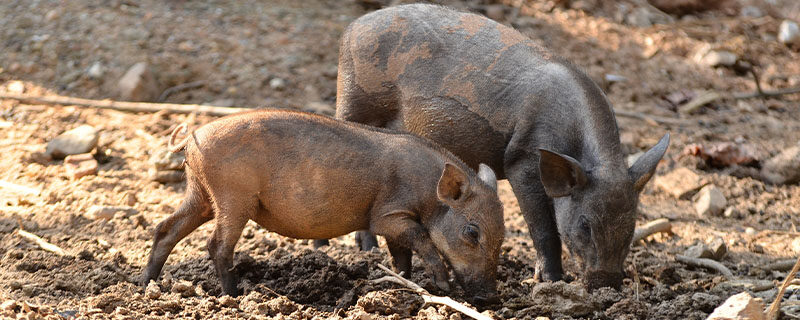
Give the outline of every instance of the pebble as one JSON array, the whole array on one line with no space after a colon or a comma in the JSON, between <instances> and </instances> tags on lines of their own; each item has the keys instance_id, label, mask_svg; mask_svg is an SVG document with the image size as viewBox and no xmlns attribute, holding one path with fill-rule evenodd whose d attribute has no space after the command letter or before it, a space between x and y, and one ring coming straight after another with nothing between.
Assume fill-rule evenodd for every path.
<instances>
[{"instance_id":1,"label":"pebble","mask_svg":"<svg viewBox=\"0 0 800 320\"><path fill-rule=\"evenodd\" d=\"M800 44L800 28L796 22L789 20L785 20L780 23L778 34L778 41L785 44L789 45L794 44Z\"/></svg>"},{"instance_id":2,"label":"pebble","mask_svg":"<svg viewBox=\"0 0 800 320\"><path fill-rule=\"evenodd\" d=\"M699 216L720 215L725 207L726 207L727 201L721 190L714 185L710 184L702 188L695 197L695 203L694 205L696 212Z\"/></svg>"},{"instance_id":3,"label":"pebble","mask_svg":"<svg viewBox=\"0 0 800 320\"><path fill-rule=\"evenodd\" d=\"M185 160L185 156L179 153L173 153L166 149L161 149L156 152L151 157L149 161L153 164L156 170L183 170L183 164Z\"/></svg>"},{"instance_id":4,"label":"pebble","mask_svg":"<svg viewBox=\"0 0 800 320\"><path fill-rule=\"evenodd\" d=\"M146 297L149 299L154 300L158 299L161 295L161 291L160 288L156 282L152 281L150 281L147 286L145 292Z\"/></svg>"},{"instance_id":5,"label":"pebble","mask_svg":"<svg viewBox=\"0 0 800 320\"><path fill-rule=\"evenodd\" d=\"M108 206L92 205L87 211L85 216L89 219L96 220L100 219L111 220L119 212L123 212L126 216L130 216L138 213L138 210L134 208L117 206Z\"/></svg>"},{"instance_id":6,"label":"pebble","mask_svg":"<svg viewBox=\"0 0 800 320\"><path fill-rule=\"evenodd\" d=\"M762 10L756 6L748 5L749 6L744 6L740 11L740 15L744 17L759 18L763 16L764 14Z\"/></svg>"},{"instance_id":7,"label":"pebble","mask_svg":"<svg viewBox=\"0 0 800 320\"><path fill-rule=\"evenodd\" d=\"M764 162L761 171L761 175L766 182L777 184L788 184L800 182L800 145L796 145L785 150Z\"/></svg>"},{"instance_id":8,"label":"pebble","mask_svg":"<svg viewBox=\"0 0 800 320\"><path fill-rule=\"evenodd\" d=\"M81 125L81 126L65 132L55 138L48 143L45 151L45 155L55 159L62 159L68 155L71 155L87 153L96 147L99 137L98 130L91 126L87 125Z\"/></svg>"},{"instance_id":9,"label":"pebble","mask_svg":"<svg viewBox=\"0 0 800 320\"><path fill-rule=\"evenodd\" d=\"M693 258L711 258L714 256L713 255L712 251L702 244L698 244L688 248L684 253L684 255Z\"/></svg>"},{"instance_id":10,"label":"pebble","mask_svg":"<svg viewBox=\"0 0 800 320\"><path fill-rule=\"evenodd\" d=\"M727 66L731 66L735 64L738 59L737 55L732 52L723 50L711 50L703 56L700 62L705 65L710 67Z\"/></svg>"},{"instance_id":11,"label":"pebble","mask_svg":"<svg viewBox=\"0 0 800 320\"><path fill-rule=\"evenodd\" d=\"M67 156L64 160L64 164L67 171L72 178L76 180L82 177L90 175L96 175L98 171L98 162L94 158L91 153L82 153L84 154L71 155Z\"/></svg>"},{"instance_id":12,"label":"pebble","mask_svg":"<svg viewBox=\"0 0 800 320\"><path fill-rule=\"evenodd\" d=\"M7 300L0 304L0 310L7 311L12 311L17 308L17 302L13 300Z\"/></svg>"},{"instance_id":13,"label":"pebble","mask_svg":"<svg viewBox=\"0 0 800 320\"><path fill-rule=\"evenodd\" d=\"M222 107L231 107L235 105L235 100L233 99L227 98L229 99L217 99L210 102L208 104L213 106Z\"/></svg>"},{"instance_id":14,"label":"pebble","mask_svg":"<svg viewBox=\"0 0 800 320\"><path fill-rule=\"evenodd\" d=\"M764 308L764 302L760 299L754 298L746 292L743 292L732 296L726 300L723 304L716 308L705 320L731 320L736 319L759 320L763 320L764 316L763 312Z\"/></svg>"},{"instance_id":15,"label":"pebble","mask_svg":"<svg viewBox=\"0 0 800 320\"><path fill-rule=\"evenodd\" d=\"M162 183L172 183L181 182L185 180L185 175L184 171L180 170L157 170L151 169L150 172L151 180Z\"/></svg>"},{"instance_id":16,"label":"pebble","mask_svg":"<svg viewBox=\"0 0 800 320\"><path fill-rule=\"evenodd\" d=\"M732 218L737 219L742 217L742 215L740 211L734 207L728 207L724 210L723 215L724 217L728 218Z\"/></svg>"},{"instance_id":17,"label":"pebble","mask_svg":"<svg viewBox=\"0 0 800 320\"><path fill-rule=\"evenodd\" d=\"M123 76L119 79L117 87L120 99L126 101L154 101L160 94L156 80L147 63L143 62L139 62L130 67Z\"/></svg>"},{"instance_id":18,"label":"pebble","mask_svg":"<svg viewBox=\"0 0 800 320\"><path fill-rule=\"evenodd\" d=\"M104 75L105 69L102 64L101 62L95 62L89 67L87 71L87 75L91 78L95 79L99 79Z\"/></svg>"},{"instance_id":19,"label":"pebble","mask_svg":"<svg viewBox=\"0 0 800 320\"><path fill-rule=\"evenodd\" d=\"M714 238L708 246L708 247L712 254L712 259L719 261L723 259L727 255L728 251L727 247L724 240L720 238Z\"/></svg>"},{"instance_id":20,"label":"pebble","mask_svg":"<svg viewBox=\"0 0 800 320\"><path fill-rule=\"evenodd\" d=\"M286 85L286 81L284 79L280 78L274 78L269 81L269 85L272 89L280 91L281 90L285 89Z\"/></svg>"},{"instance_id":21,"label":"pebble","mask_svg":"<svg viewBox=\"0 0 800 320\"><path fill-rule=\"evenodd\" d=\"M10 81L6 87L6 89L8 93L15 94L23 94L25 91L25 87L23 82L18 80L13 80L15 81Z\"/></svg>"},{"instance_id":22,"label":"pebble","mask_svg":"<svg viewBox=\"0 0 800 320\"><path fill-rule=\"evenodd\" d=\"M632 12L625 16L625 22L629 25L640 27L647 27L652 26L653 22L651 17L652 15L648 9L641 7L633 10Z\"/></svg>"},{"instance_id":23,"label":"pebble","mask_svg":"<svg viewBox=\"0 0 800 320\"><path fill-rule=\"evenodd\" d=\"M219 300L220 304L224 306L234 308L238 307L239 304L236 300L236 299L228 295L223 295Z\"/></svg>"},{"instance_id":24,"label":"pebble","mask_svg":"<svg viewBox=\"0 0 800 320\"><path fill-rule=\"evenodd\" d=\"M190 297L194 295L195 293L194 287L192 283L184 280L185 281L177 281L173 283L171 290L174 293L179 293L184 297Z\"/></svg>"},{"instance_id":25,"label":"pebble","mask_svg":"<svg viewBox=\"0 0 800 320\"><path fill-rule=\"evenodd\" d=\"M687 199L699 189L703 186L701 177L686 167L679 167L664 175L655 177L654 185L678 199Z\"/></svg>"},{"instance_id":26,"label":"pebble","mask_svg":"<svg viewBox=\"0 0 800 320\"><path fill-rule=\"evenodd\" d=\"M754 235L756 234L756 230L755 229L751 227L747 227L745 230L745 234L750 235Z\"/></svg>"}]
</instances>

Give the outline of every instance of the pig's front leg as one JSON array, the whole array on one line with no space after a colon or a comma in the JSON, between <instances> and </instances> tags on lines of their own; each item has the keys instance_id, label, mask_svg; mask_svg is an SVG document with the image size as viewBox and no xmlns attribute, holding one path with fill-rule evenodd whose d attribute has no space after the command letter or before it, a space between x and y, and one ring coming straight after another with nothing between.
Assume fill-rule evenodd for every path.
<instances>
[{"instance_id":1,"label":"pig's front leg","mask_svg":"<svg viewBox=\"0 0 800 320\"><path fill-rule=\"evenodd\" d=\"M391 244L390 250L395 259L395 267L400 271L410 271L410 261L411 255L407 248L413 249L424 262L427 270L433 277L435 284L441 289L445 291L450 291L448 272L443 262L426 229L414 219L415 215L407 211L394 211L390 213L382 215L378 218L372 221L370 231L385 237L388 243ZM396 253L400 255L395 256Z\"/></svg>"}]
</instances>

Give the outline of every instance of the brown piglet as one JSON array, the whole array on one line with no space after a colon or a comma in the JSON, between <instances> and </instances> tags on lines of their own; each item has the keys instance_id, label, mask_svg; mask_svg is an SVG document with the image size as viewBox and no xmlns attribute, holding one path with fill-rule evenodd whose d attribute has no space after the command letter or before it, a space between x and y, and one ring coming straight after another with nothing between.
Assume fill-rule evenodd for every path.
<instances>
[{"instance_id":1,"label":"brown piglet","mask_svg":"<svg viewBox=\"0 0 800 320\"><path fill-rule=\"evenodd\" d=\"M179 126L170 136L170 147L174 153L185 149L187 183L185 199L177 210L156 227L151 254L143 276L144 283L157 279L168 256L176 243L204 223L216 219L216 227L208 243L209 252L221 281L224 293L232 296L239 295L237 275L233 274L233 254L235 246L247 221L251 219L268 230L287 237L310 239L329 238L364 229L385 237L395 268L409 275L413 250L417 253L438 287L449 291L448 264L471 300L477 303L496 300L496 272L500 248L504 236L503 209L497 194L495 173L483 164L476 173L451 153L424 138L305 113L275 110L259 110L224 117L196 129L177 145L173 145L176 136L185 126Z\"/></svg>"}]
</instances>

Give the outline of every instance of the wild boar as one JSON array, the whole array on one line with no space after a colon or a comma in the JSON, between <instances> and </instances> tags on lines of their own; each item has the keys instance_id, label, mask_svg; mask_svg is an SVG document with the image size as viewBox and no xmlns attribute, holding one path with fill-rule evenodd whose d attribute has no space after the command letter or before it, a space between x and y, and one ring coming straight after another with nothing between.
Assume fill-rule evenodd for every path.
<instances>
[{"instance_id":1,"label":"wild boar","mask_svg":"<svg viewBox=\"0 0 800 320\"><path fill-rule=\"evenodd\" d=\"M215 219L216 227L208 243L208 249L220 279L224 293L233 296L239 294L237 276L232 273L234 248L247 221L253 220L266 229L287 237L312 239L334 237L364 228L385 237L396 268L410 274L412 250L420 256L437 286L444 290L449 290L447 263L466 292L477 302L496 299L495 278L501 243L504 237L503 209L496 192L496 176L489 167L482 165L476 173L448 151L420 137L299 112L271 110L247 112L224 117L200 127L177 144L173 144L182 126L173 131L169 141L173 152L185 151L187 184L185 197L179 208L156 227L151 254L143 276L144 283L157 279L168 256L176 243L207 221Z\"/></svg>"},{"instance_id":2,"label":"wild boar","mask_svg":"<svg viewBox=\"0 0 800 320\"><path fill-rule=\"evenodd\" d=\"M513 29L481 16L432 5L414 4L387 8L367 14L352 22L341 37L340 47L336 117L344 120L410 132L432 140L452 152L473 169L483 162L496 171L500 179L509 179L530 230L537 255L537 273L540 279L550 281L562 279L563 272L561 260L562 242L582 260L589 288L621 285L624 274L623 266L633 234L639 194L653 174L669 143L668 133L628 169L620 145L619 132L610 103L602 91L584 72Z\"/></svg>"}]
</instances>

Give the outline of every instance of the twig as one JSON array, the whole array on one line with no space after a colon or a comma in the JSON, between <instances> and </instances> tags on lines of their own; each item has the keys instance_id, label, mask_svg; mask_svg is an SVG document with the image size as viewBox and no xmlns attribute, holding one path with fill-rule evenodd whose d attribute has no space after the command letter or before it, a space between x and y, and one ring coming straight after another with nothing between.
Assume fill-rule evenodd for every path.
<instances>
[{"instance_id":1,"label":"twig","mask_svg":"<svg viewBox=\"0 0 800 320\"><path fill-rule=\"evenodd\" d=\"M18 229L18 234L25 239L29 241L34 242L41 248L46 251L54 253L61 256L73 256L64 250L57 246L48 242L37 236L21 229Z\"/></svg>"},{"instance_id":2,"label":"twig","mask_svg":"<svg viewBox=\"0 0 800 320\"><path fill-rule=\"evenodd\" d=\"M795 263L795 259L789 259L787 260L783 260L775 262L768 264L762 268L763 270L772 271L779 271L783 272L788 271L792 268Z\"/></svg>"},{"instance_id":3,"label":"twig","mask_svg":"<svg viewBox=\"0 0 800 320\"><path fill-rule=\"evenodd\" d=\"M723 98L723 95L719 93L714 91L710 91L699 95L689 101L679 108L679 112L683 114L689 114L694 112L702 106L717 100Z\"/></svg>"},{"instance_id":4,"label":"twig","mask_svg":"<svg viewBox=\"0 0 800 320\"><path fill-rule=\"evenodd\" d=\"M712 91L700 95L691 100L679 108L679 112L687 114L692 113L704 105L723 98L741 99L745 99L767 97L772 97L800 93L800 87L796 87L792 88L788 88L776 90L766 90L751 92L741 92L727 93Z\"/></svg>"},{"instance_id":5,"label":"twig","mask_svg":"<svg viewBox=\"0 0 800 320\"><path fill-rule=\"evenodd\" d=\"M180 84L166 89L165 89L159 97L157 101L162 102L173 93L196 88L201 87L206 84L205 80L196 81L187 83Z\"/></svg>"},{"instance_id":6,"label":"twig","mask_svg":"<svg viewBox=\"0 0 800 320\"><path fill-rule=\"evenodd\" d=\"M632 239L632 243L636 243L640 240L644 239L653 234L658 233L672 233L671 228L672 226L668 219L662 218L647 223L635 229L634 234Z\"/></svg>"},{"instance_id":7,"label":"twig","mask_svg":"<svg viewBox=\"0 0 800 320\"><path fill-rule=\"evenodd\" d=\"M378 264L378 267L390 275L374 280L375 283L386 282L393 282L402 285L411 289L422 297L425 304L439 304L447 306L475 319L484 320L491 320L491 318L482 314L477 311L462 304L448 297L444 297L431 295L428 291L411 281L404 278L383 265Z\"/></svg>"},{"instance_id":8,"label":"twig","mask_svg":"<svg viewBox=\"0 0 800 320\"><path fill-rule=\"evenodd\" d=\"M133 102L106 100L98 100L77 98L64 96L38 96L7 94L0 94L0 99L12 99L31 104L70 105L103 109L110 109L131 112L154 112L163 111L169 113L173 113L188 114L194 112L202 113L214 116L222 116L249 110L248 108L220 107L206 105L190 104L150 103L140 102Z\"/></svg>"},{"instance_id":9,"label":"twig","mask_svg":"<svg viewBox=\"0 0 800 320\"><path fill-rule=\"evenodd\" d=\"M663 124L667 124L678 125L687 123L684 120L648 115L639 112L635 112L615 109L613 113L617 116L631 118L641 120L646 122L651 125L656 126Z\"/></svg>"},{"instance_id":10,"label":"twig","mask_svg":"<svg viewBox=\"0 0 800 320\"><path fill-rule=\"evenodd\" d=\"M777 319L778 311L780 307L781 301L785 291L789 284L794 278L800 268L800 258L799 256L796 262L792 269L787 276L781 286L774 300L766 312L767 320L773 320Z\"/></svg>"},{"instance_id":11,"label":"twig","mask_svg":"<svg viewBox=\"0 0 800 320\"><path fill-rule=\"evenodd\" d=\"M733 278L733 273L726 267L722 264L716 261L710 259L702 258L693 258L681 255L676 255L676 260L683 263L694 266L706 268L714 270L722 273L725 277L729 278Z\"/></svg>"},{"instance_id":12,"label":"twig","mask_svg":"<svg viewBox=\"0 0 800 320\"><path fill-rule=\"evenodd\" d=\"M38 195L42 192L40 190L33 188L16 184L9 182L1 180L0 181L0 188L9 189L10 189L19 193L27 195Z\"/></svg>"}]
</instances>

